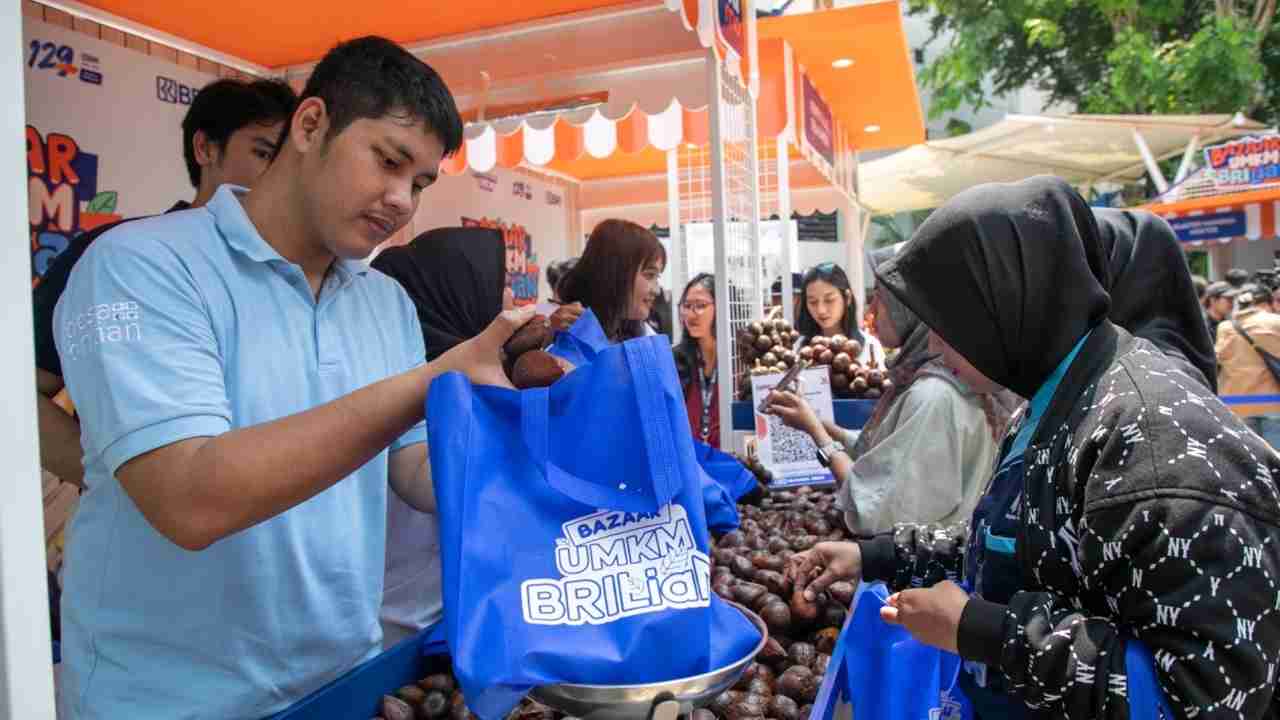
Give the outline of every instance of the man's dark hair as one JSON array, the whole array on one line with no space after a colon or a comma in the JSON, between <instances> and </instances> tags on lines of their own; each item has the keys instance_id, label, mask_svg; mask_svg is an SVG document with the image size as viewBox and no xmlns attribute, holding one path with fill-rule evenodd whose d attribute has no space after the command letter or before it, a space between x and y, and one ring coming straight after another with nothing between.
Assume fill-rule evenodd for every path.
<instances>
[{"instance_id":1,"label":"man's dark hair","mask_svg":"<svg viewBox=\"0 0 1280 720\"><path fill-rule=\"evenodd\" d=\"M1249 280L1250 275L1247 271L1238 268L1234 268L1227 271L1224 278L1226 282L1236 288L1242 288Z\"/></svg>"},{"instance_id":2,"label":"man's dark hair","mask_svg":"<svg viewBox=\"0 0 1280 720\"><path fill-rule=\"evenodd\" d=\"M232 79L221 79L208 84L198 91L183 121L183 137L184 157L192 185L198 189L201 178L201 168L195 157L194 138L197 131L202 131L209 141L223 148L235 132L253 123L270 125L283 121L288 122L296 106L297 96L287 84L278 80L259 80L248 82Z\"/></svg>"},{"instance_id":3,"label":"man's dark hair","mask_svg":"<svg viewBox=\"0 0 1280 720\"><path fill-rule=\"evenodd\" d=\"M442 143L447 157L457 151L463 142L463 124L454 99L441 76L428 65L392 41L376 36L368 36L341 43L329 51L314 69L300 97L300 102L314 96L323 99L330 119L329 138L334 138L359 118L378 119L392 113L402 113L423 121Z\"/></svg>"},{"instance_id":4,"label":"man's dark hair","mask_svg":"<svg viewBox=\"0 0 1280 720\"><path fill-rule=\"evenodd\" d=\"M558 288L560 282L577 263L578 257L573 257L565 260L551 263L546 267L546 276L549 287L554 291Z\"/></svg>"}]
</instances>

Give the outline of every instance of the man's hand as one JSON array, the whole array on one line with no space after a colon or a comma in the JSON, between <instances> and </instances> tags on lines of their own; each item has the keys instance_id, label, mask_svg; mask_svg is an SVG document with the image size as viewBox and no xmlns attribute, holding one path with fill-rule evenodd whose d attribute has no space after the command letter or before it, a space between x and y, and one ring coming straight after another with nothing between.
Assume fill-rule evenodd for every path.
<instances>
[{"instance_id":1,"label":"man's hand","mask_svg":"<svg viewBox=\"0 0 1280 720\"><path fill-rule=\"evenodd\" d=\"M815 437L824 431L823 424L811 407L803 397L794 393L786 391L773 391L767 398L769 413L780 418L787 426Z\"/></svg>"},{"instance_id":2,"label":"man's hand","mask_svg":"<svg viewBox=\"0 0 1280 720\"><path fill-rule=\"evenodd\" d=\"M958 633L961 617L970 596L955 583L944 581L928 589L913 589L894 594L888 598L887 605L880 610L882 619L886 622L899 625L908 630L914 638L923 643L953 653L958 653Z\"/></svg>"},{"instance_id":3,"label":"man's hand","mask_svg":"<svg viewBox=\"0 0 1280 720\"><path fill-rule=\"evenodd\" d=\"M480 334L456 346L445 353L434 363L439 372L458 371L466 375L475 385L490 385L509 388L513 387L502 366L502 347L516 332L533 318L535 309L532 305L516 310L512 292L509 288L504 293L502 313Z\"/></svg>"},{"instance_id":4,"label":"man's hand","mask_svg":"<svg viewBox=\"0 0 1280 720\"><path fill-rule=\"evenodd\" d=\"M584 311L584 308L581 303L575 302L573 303L560 305L552 314L549 319L549 323L553 332L560 332L568 330L580 318Z\"/></svg>"},{"instance_id":5,"label":"man's hand","mask_svg":"<svg viewBox=\"0 0 1280 720\"><path fill-rule=\"evenodd\" d=\"M857 544L849 542L822 542L807 551L793 555L784 573L794 581L797 590L803 590L806 600L812 602L834 582L846 580L859 581L861 577L861 553Z\"/></svg>"}]
</instances>

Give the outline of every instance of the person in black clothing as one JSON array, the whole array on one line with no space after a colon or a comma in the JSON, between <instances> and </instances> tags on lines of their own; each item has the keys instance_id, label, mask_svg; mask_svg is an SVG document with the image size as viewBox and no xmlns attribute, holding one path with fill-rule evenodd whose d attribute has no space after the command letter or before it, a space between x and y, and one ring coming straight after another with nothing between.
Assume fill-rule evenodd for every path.
<instances>
[{"instance_id":1,"label":"person in black clothing","mask_svg":"<svg viewBox=\"0 0 1280 720\"><path fill-rule=\"evenodd\" d=\"M196 194L192 202L178 201L168 212L203 206L221 184L250 185L260 176L274 157L286 121L291 117L297 97L287 83L271 80L247 82L223 78L204 87L197 94L183 120L184 158ZM113 223L76 236L62 253L57 257L33 292L35 345L41 465L61 479L82 487L83 472L78 423L52 401L63 387L61 362L54 347L53 314L77 261L96 239L120 224Z\"/></svg>"},{"instance_id":2,"label":"person in black clothing","mask_svg":"<svg viewBox=\"0 0 1280 720\"><path fill-rule=\"evenodd\" d=\"M1099 208L1094 210L1108 264L1106 287L1111 300L1109 319L1135 336L1150 341L1183 366L1184 372L1217 393L1217 362L1213 339L1208 333L1195 283L1176 235L1165 220L1149 212Z\"/></svg>"},{"instance_id":3,"label":"person in black clothing","mask_svg":"<svg viewBox=\"0 0 1280 720\"><path fill-rule=\"evenodd\" d=\"M431 361L456 345L480 333L502 311L505 264L505 248L498 230L483 228L443 227L424 232L406 245L387 248L372 261L370 266L398 281L414 302L422 328L427 361Z\"/></svg>"},{"instance_id":4,"label":"person in black clothing","mask_svg":"<svg viewBox=\"0 0 1280 720\"><path fill-rule=\"evenodd\" d=\"M1109 321L1110 268L1093 213L1079 194L1063 181L1041 177L1014 184L983 185L962 193L932 215L898 257L875 271L880 282L929 325L946 363L970 385L997 382L1031 401L1007 432L993 477L970 522L946 527L911 525L856 543L824 543L794 558L787 572L810 599L838 578L884 580L897 590L881 617L903 626L921 641L959 654L965 662L959 683L980 717L1128 718L1134 674L1154 677L1159 702L1172 718L1274 718L1280 715L1273 693L1280 653L1280 457L1161 349Z\"/></svg>"}]
</instances>

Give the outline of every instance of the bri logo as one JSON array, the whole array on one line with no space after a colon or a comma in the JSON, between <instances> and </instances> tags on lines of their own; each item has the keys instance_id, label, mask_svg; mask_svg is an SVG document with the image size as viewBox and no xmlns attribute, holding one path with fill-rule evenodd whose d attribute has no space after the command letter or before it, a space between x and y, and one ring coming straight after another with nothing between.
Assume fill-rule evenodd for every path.
<instances>
[{"instance_id":1,"label":"bri logo","mask_svg":"<svg viewBox=\"0 0 1280 720\"><path fill-rule=\"evenodd\" d=\"M560 578L530 579L520 584L524 622L535 625L602 625L627 617L673 609L710 606L710 562L706 554L697 549L685 509L677 504L668 504L655 513L633 513L602 511L571 520L562 526L564 536L555 539L555 559Z\"/></svg>"},{"instance_id":2,"label":"bri logo","mask_svg":"<svg viewBox=\"0 0 1280 720\"><path fill-rule=\"evenodd\" d=\"M156 96L159 101L181 105L191 105L198 90L168 77L156 76Z\"/></svg>"}]
</instances>

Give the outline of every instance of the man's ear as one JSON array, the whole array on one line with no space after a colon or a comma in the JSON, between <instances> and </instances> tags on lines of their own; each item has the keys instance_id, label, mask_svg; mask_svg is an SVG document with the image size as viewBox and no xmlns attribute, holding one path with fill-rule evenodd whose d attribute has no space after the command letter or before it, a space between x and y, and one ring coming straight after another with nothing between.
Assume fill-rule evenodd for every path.
<instances>
[{"instance_id":1,"label":"man's ear","mask_svg":"<svg viewBox=\"0 0 1280 720\"><path fill-rule=\"evenodd\" d=\"M308 153L323 146L328 134L330 119L325 102L322 98L312 96L301 102L292 117L286 143L291 143L299 152Z\"/></svg>"},{"instance_id":2,"label":"man's ear","mask_svg":"<svg viewBox=\"0 0 1280 720\"><path fill-rule=\"evenodd\" d=\"M208 166L216 164L219 160L222 148L219 144L211 140L203 130L197 130L193 136L192 145L196 161L202 168Z\"/></svg>"}]
</instances>

